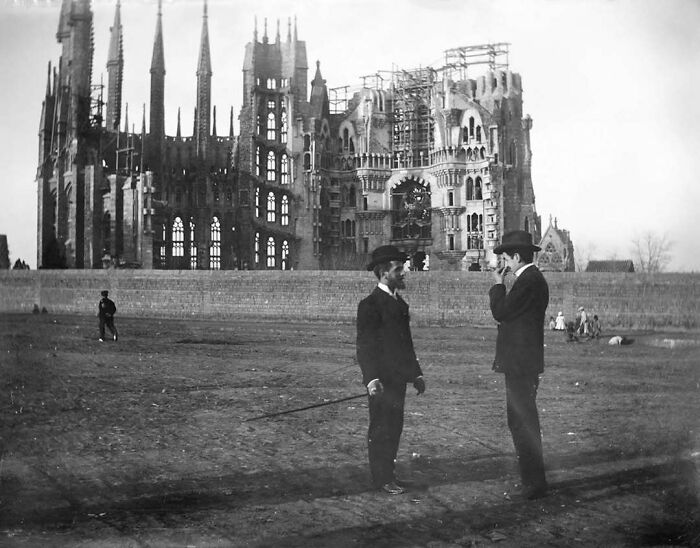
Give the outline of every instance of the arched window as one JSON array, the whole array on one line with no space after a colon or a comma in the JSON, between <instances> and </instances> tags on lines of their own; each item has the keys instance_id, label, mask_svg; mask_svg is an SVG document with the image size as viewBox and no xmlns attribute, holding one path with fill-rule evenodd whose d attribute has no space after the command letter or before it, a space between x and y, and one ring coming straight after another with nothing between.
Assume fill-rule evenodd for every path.
<instances>
[{"instance_id":1,"label":"arched window","mask_svg":"<svg viewBox=\"0 0 700 548\"><path fill-rule=\"evenodd\" d=\"M474 183L470 176L468 179L467 177L466 188L466 192L467 194L466 199L469 200L473 200L474 198Z\"/></svg>"},{"instance_id":2,"label":"arched window","mask_svg":"<svg viewBox=\"0 0 700 548\"><path fill-rule=\"evenodd\" d=\"M448 191L448 206L454 206L454 192L450 191L449 193Z\"/></svg>"},{"instance_id":3,"label":"arched window","mask_svg":"<svg viewBox=\"0 0 700 548\"><path fill-rule=\"evenodd\" d=\"M189 225L189 241L190 263L190 269L197 269L198 264L197 253L197 246L195 236L195 224L192 217L190 218Z\"/></svg>"},{"instance_id":4,"label":"arched window","mask_svg":"<svg viewBox=\"0 0 700 548\"><path fill-rule=\"evenodd\" d=\"M174 219L172 230L172 257L184 257L184 226L181 218L179 216Z\"/></svg>"},{"instance_id":5,"label":"arched window","mask_svg":"<svg viewBox=\"0 0 700 548\"><path fill-rule=\"evenodd\" d=\"M467 143L469 138L468 127L463 127L462 130L462 139L464 143Z\"/></svg>"},{"instance_id":6,"label":"arched window","mask_svg":"<svg viewBox=\"0 0 700 548\"><path fill-rule=\"evenodd\" d=\"M477 126L476 129L476 140L479 144L481 141L481 137L482 133L481 126Z\"/></svg>"},{"instance_id":7,"label":"arched window","mask_svg":"<svg viewBox=\"0 0 700 548\"><path fill-rule=\"evenodd\" d=\"M257 147L256 160L256 174L259 178L261 174L262 155L262 151L261 147Z\"/></svg>"},{"instance_id":8,"label":"arched window","mask_svg":"<svg viewBox=\"0 0 700 548\"><path fill-rule=\"evenodd\" d=\"M275 181L276 177L276 162L275 155L273 151L269 151L267 158L267 181L271 181L271 182Z\"/></svg>"},{"instance_id":9,"label":"arched window","mask_svg":"<svg viewBox=\"0 0 700 548\"><path fill-rule=\"evenodd\" d=\"M281 270L289 270L289 245L287 240L284 240L282 244L281 255Z\"/></svg>"},{"instance_id":10,"label":"arched window","mask_svg":"<svg viewBox=\"0 0 700 548\"><path fill-rule=\"evenodd\" d=\"M352 228L351 221L348 219L347 219L344 224L345 224L345 236L350 237L352 234Z\"/></svg>"},{"instance_id":11,"label":"arched window","mask_svg":"<svg viewBox=\"0 0 700 548\"><path fill-rule=\"evenodd\" d=\"M281 112L281 118L280 139L281 143L287 143L288 138L287 137L288 131L287 112L284 107Z\"/></svg>"},{"instance_id":12,"label":"arched window","mask_svg":"<svg viewBox=\"0 0 700 548\"><path fill-rule=\"evenodd\" d=\"M210 257L209 264L211 270L219 270L221 265L220 248L221 250L221 229L218 217L214 216L210 226L210 246L209 253Z\"/></svg>"},{"instance_id":13,"label":"arched window","mask_svg":"<svg viewBox=\"0 0 700 548\"><path fill-rule=\"evenodd\" d=\"M166 248L167 232L167 228L165 222L161 226L161 235L160 258L160 263L162 268L166 268Z\"/></svg>"},{"instance_id":14,"label":"arched window","mask_svg":"<svg viewBox=\"0 0 700 548\"><path fill-rule=\"evenodd\" d=\"M267 268L275 268L275 243L274 238L270 236L267 241Z\"/></svg>"},{"instance_id":15,"label":"arched window","mask_svg":"<svg viewBox=\"0 0 700 548\"><path fill-rule=\"evenodd\" d=\"M255 216L259 218L260 216L260 188L256 186L255 193Z\"/></svg>"},{"instance_id":16,"label":"arched window","mask_svg":"<svg viewBox=\"0 0 700 548\"><path fill-rule=\"evenodd\" d=\"M480 159L485 159L485 147L482 147L480 150Z\"/></svg>"},{"instance_id":17,"label":"arched window","mask_svg":"<svg viewBox=\"0 0 700 548\"><path fill-rule=\"evenodd\" d=\"M276 140L276 119L274 111L270 111L267 116L267 140Z\"/></svg>"},{"instance_id":18,"label":"arched window","mask_svg":"<svg viewBox=\"0 0 700 548\"><path fill-rule=\"evenodd\" d=\"M276 218L276 204L274 192L270 191L267 197L267 222L275 222Z\"/></svg>"},{"instance_id":19,"label":"arched window","mask_svg":"<svg viewBox=\"0 0 700 548\"><path fill-rule=\"evenodd\" d=\"M276 87L276 79L274 78L268 78L266 83L267 85L267 89L275 89Z\"/></svg>"},{"instance_id":20,"label":"arched window","mask_svg":"<svg viewBox=\"0 0 700 548\"><path fill-rule=\"evenodd\" d=\"M348 199L348 206L351 207L356 207L356 190L354 185L351 185L349 190Z\"/></svg>"},{"instance_id":21,"label":"arched window","mask_svg":"<svg viewBox=\"0 0 700 548\"><path fill-rule=\"evenodd\" d=\"M281 202L281 226L289 226L289 200L287 195L283 195Z\"/></svg>"},{"instance_id":22,"label":"arched window","mask_svg":"<svg viewBox=\"0 0 700 548\"><path fill-rule=\"evenodd\" d=\"M474 199L477 200L482 200L482 182L480 177L476 177L475 188L475 195Z\"/></svg>"},{"instance_id":23,"label":"arched window","mask_svg":"<svg viewBox=\"0 0 700 548\"><path fill-rule=\"evenodd\" d=\"M470 117L469 120L469 136L473 138L474 134L475 121L473 117Z\"/></svg>"},{"instance_id":24,"label":"arched window","mask_svg":"<svg viewBox=\"0 0 700 548\"><path fill-rule=\"evenodd\" d=\"M287 154L283 153L281 156L281 184L285 185L289 184L289 160Z\"/></svg>"},{"instance_id":25,"label":"arched window","mask_svg":"<svg viewBox=\"0 0 700 548\"><path fill-rule=\"evenodd\" d=\"M346 127L343 131L343 149L347 150L349 146L349 131Z\"/></svg>"},{"instance_id":26,"label":"arched window","mask_svg":"<svg viewBox=\"0 0 700 548\"><path fill-rule=\"evenodd\" d=\"M254 261L256 265L258 265L260 261L260 235L257 231L255 234L254 247Z\"/></svg>"}]
</instances>

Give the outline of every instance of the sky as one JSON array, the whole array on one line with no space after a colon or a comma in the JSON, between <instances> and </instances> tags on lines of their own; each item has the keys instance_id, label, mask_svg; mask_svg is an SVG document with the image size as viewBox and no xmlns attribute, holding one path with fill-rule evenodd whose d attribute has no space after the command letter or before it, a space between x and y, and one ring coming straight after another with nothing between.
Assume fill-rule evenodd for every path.
<instances>
[{"instance_id":1,"label":"sky","mask_svg":"<svg viewBox=\"0 0 700 548\"><path fill-rule=\"evenodd\" d=\"M700 0L264 0L208 0L212 71L212 101L217 107L217 132L228 135L231 106L236 120L242 102L242 65L245 44L252 40L256 15L260 38L267 17L269 39L273 42L279 17L283 41L286 37L288 18L297 18L298 39L306 41L310 81L317 59L328 87L359 86L361 76L383 71L441 65L445 49L497 42L510 43L509 68L523 77L523 112L531 116L532 179L543 233L554 216L560 228L569 230L578 259L632 259L632 240L650 232L672 241L670 271L700 271L700 239L693 223L700 212L700 80ZM36 268L36 181L39 118L46 87L48 62L57 63L61 51L56 39L60 0L0 0L0 151L3 175L0 181L0 234L7 234L11 263L19 258ZM196 95L196 72L204 0L163 0L163 27L166 73L166 134L175 135L178 107L182 108L182 133L191 136ZM125 63L123 98L128 107L129 121L140 132L144 106L149 102L150 68L158 0L121 0ZM93 0L95 52L92 83L106 82L107 53L116 0ZM470 77L483 73L477 68Z\"/></svg>"}]
</instances>

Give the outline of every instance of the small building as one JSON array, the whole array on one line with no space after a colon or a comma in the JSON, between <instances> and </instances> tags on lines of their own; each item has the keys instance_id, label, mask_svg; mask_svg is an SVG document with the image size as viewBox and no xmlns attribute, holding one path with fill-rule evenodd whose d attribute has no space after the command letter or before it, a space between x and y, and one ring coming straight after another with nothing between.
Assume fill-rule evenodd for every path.
<instances>
[{"instance_id":1,"label":"small building","mask_svg":"<svg viewBox=\"0 0 700 548\"><path fill-rule=\"evenodd\" d=\"M575 272L574 247L568 230L559 229L557 225L557 219L550 216L549 225L542 238L539 244L542 250L537 254L537 265L540 270L546 272Z\"/></svg>"},{"instance_id":2,"label":"small building","mask_svg":"<svg viewBox=\"0 0 700 548\"><path fill-rule=\"evenodd\" d=\"M631 273L635 272L633 260L592 260L588 262L585 272L598 272L621 273Z\"/></svg>"}]
</instances>

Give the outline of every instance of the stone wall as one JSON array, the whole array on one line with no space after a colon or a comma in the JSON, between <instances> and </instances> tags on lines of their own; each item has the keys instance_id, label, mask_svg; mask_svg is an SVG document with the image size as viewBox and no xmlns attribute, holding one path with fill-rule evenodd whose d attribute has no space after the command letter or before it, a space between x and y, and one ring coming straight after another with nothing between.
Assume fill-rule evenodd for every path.
<instances>
[{"instance_id":1,"label":"stone wall","mask_svg":"<svg viewBox=\"0 0 700 548\"><path fill-rule=\"evenodd\" d=\"M53 313L96 314L101 289L108 289L119 310L119 316L218 318L294 319L304 321L354 322L358 301L372 290L376 281L370 272L328 271L197 271L85 270L43 270L29 271L0 271L0 312L31 312L35 304ZM546 273L550 288L549 315L555 316L560 309L568 319L573 319L578 306L584 305L589 314L599 314L604 327L649 328L700 328L700 274L664 274L660 275L585 273ZM487 293L492 281L490 273L474 272L411 272L407 278L408 288L403 293L410 306L414 325L494 325L489 309Z\"/></svg>"}]
</instances>

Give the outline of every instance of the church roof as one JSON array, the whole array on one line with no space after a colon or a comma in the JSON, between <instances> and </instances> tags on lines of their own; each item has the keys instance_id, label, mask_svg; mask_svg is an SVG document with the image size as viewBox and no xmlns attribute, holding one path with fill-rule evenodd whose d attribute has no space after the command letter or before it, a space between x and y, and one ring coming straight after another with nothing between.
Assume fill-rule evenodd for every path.
<instances>
[{"instance_id":1,"label":"church roof","mask_svg":"<svg viewBox=\"0 0 700 548\"><path fill-rule=\"evenodd\" d=\"M609 272L630 273L634 272L634 265L632 260L593 260L588 262L586 269L586 272Z\"/></svg>"}]
</instances>

